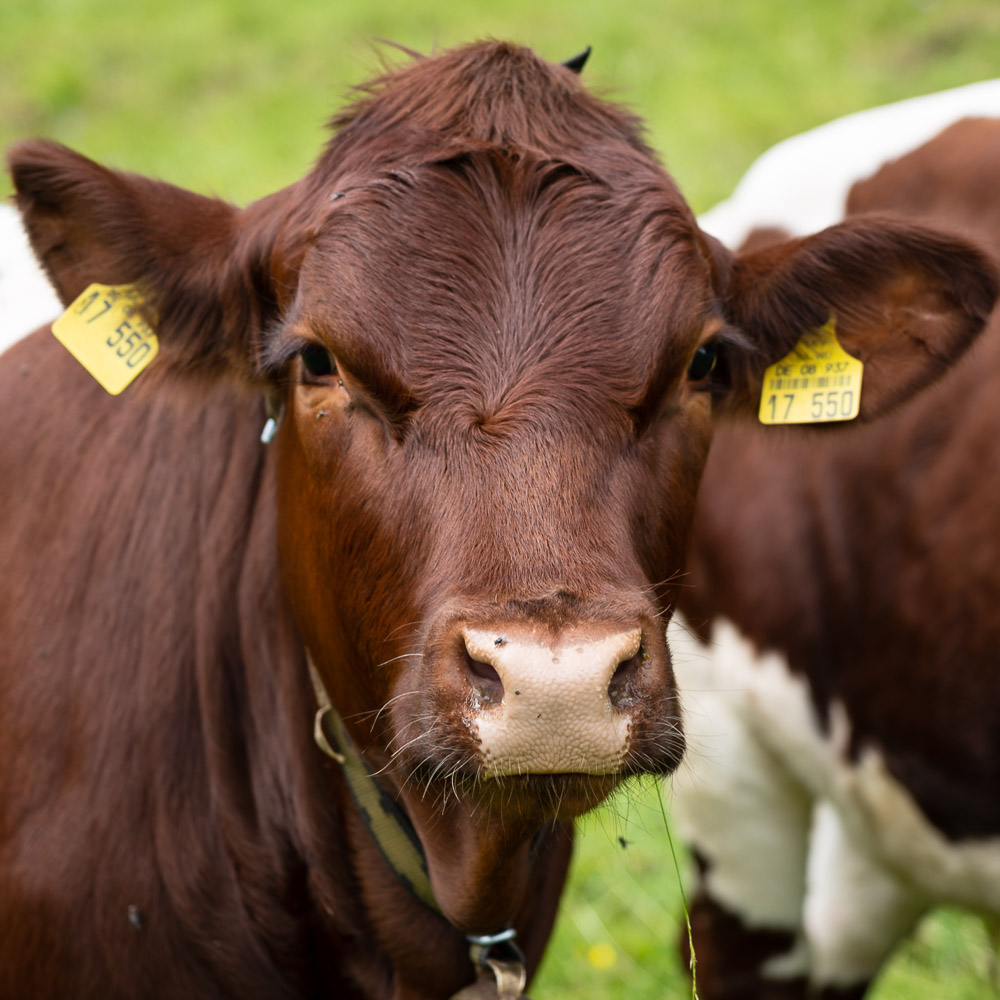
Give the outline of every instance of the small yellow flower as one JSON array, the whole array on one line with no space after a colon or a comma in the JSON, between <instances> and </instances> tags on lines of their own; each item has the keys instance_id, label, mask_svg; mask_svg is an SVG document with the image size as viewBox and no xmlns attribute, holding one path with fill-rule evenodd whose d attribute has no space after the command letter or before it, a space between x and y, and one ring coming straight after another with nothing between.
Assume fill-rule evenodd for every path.
<instances>
[{"instance_id":1,"label":"small yellow flower","mask_svg":"<svg viewBox=\"0 0 1000 1000\"><path fill-rule=\"evenodd\" d=\"M609 968L617 961L617 954L615 949L609 944L605 942L600 942L593 945L588 949L587 956L588 960L593 967L599 970L604 970Z\"/></svg>"}]
</instances>

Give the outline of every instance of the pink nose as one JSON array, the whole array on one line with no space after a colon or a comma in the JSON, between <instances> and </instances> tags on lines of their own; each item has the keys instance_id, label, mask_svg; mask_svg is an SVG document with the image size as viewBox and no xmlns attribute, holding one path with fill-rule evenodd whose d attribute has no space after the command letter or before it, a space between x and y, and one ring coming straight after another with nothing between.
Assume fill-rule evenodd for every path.
<instances>
[{"instance_id":1,"label":"pink nose","mask_svg":"<svg viewBox=\"0 0 1000 1000\"><path fill-rule=\"evenodd\" d=\"M521 627L504 632L462 628L474 694L474 723L485 763L484 776L551 773L613 774L619 770L628 747L633 679L644 663L641 630L617 631L582 625L553 635L549 629Z\"/></svg>"}]
</instances>

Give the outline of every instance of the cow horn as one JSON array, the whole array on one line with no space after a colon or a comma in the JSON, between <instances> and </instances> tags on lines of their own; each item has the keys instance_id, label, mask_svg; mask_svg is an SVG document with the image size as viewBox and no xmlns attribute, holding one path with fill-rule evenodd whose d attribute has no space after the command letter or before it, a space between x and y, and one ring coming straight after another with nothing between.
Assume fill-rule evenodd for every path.
<instances>
[{"instance_id":1,"label":"cow horn","mask_svg":"<svg viewBox=\"0 0 1000 1000\"><path fill-rule=\"evenodd\" d=\"M561 65L569 69L576 74L580 75L592 51L592 48L589 44L584 50L575 56L567 60L563 61Z\"/></svg>"}]
</instances>

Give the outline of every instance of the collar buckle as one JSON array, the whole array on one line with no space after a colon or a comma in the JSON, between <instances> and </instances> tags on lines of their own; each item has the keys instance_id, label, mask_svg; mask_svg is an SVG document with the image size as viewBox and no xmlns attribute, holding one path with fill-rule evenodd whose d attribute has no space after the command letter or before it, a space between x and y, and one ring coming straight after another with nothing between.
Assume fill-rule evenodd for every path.
<instances>
[{"instance_id":1,"label":"collar buckle","mask_svg":"<svg viewBox=\"0 0 1000 1000\"><path fill-rule=\"evenodd\" d=\"M495 997L499 1000L523 1000L527 977L524 956L515 942L516 932L512 927L493 935L466 935L470 945L470 957L479 975L477 983L468 989L478 991L470 996ZM462 997L462 992L456 998Z\"/></svg>"}]
</instances>

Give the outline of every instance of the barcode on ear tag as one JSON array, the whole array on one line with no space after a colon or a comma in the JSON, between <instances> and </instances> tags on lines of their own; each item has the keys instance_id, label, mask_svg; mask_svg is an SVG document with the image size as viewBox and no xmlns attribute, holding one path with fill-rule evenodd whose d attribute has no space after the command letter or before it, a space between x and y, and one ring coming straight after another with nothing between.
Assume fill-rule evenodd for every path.
<instances>
[{"instance_id":1,"label":"barcode on ear tag","mask_svg":"<svg viewBox=\"0 0 1000 1000\"><path fill-rule=\"evenodd\" d=\"M759 413L759 421L767 425L815 423L852 420L859 414L863 363L843 350L836 337L834 317L822 327L805 333L790 353L765 371Z\"/></svg>"},{"instance_id":2,"label":"barcode on ear tag","mask_svg":"<svg viewBox=\"0 0 1000 1000\"><path fill-rule=\"evenodd\" d=\"M116 395L122 392L155 357L158 351L158 339L138 311L144 300L134 285L113 286L94 283L90 285L53 324L52 329L55 336L101 385L108 393Z\"/></svg>"}]
</instances>

